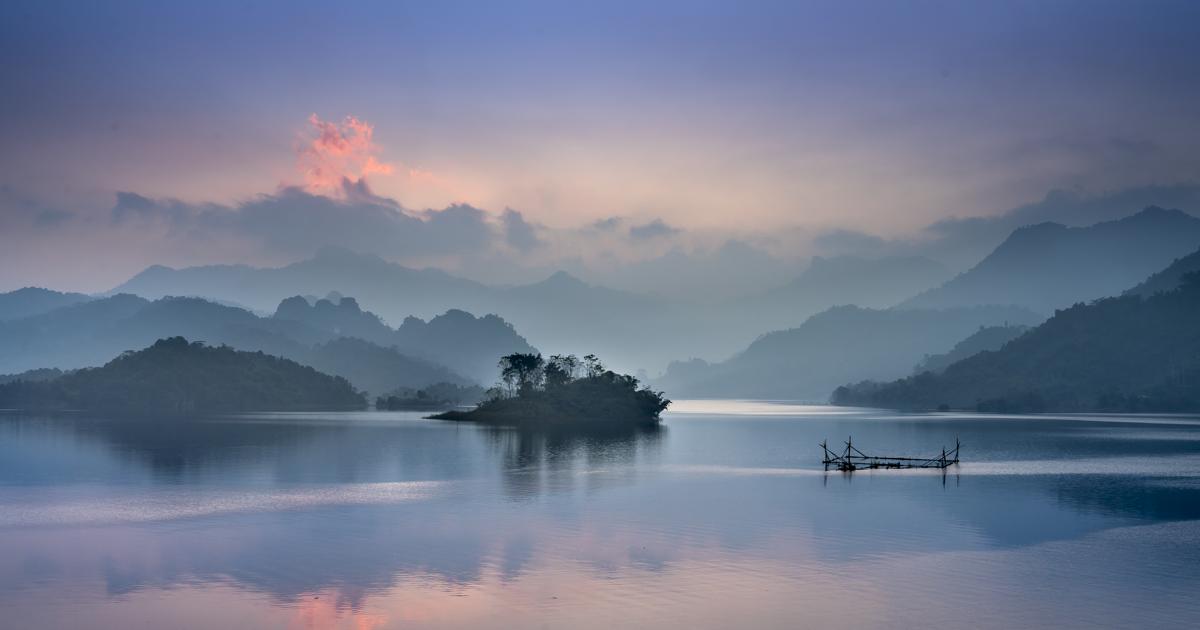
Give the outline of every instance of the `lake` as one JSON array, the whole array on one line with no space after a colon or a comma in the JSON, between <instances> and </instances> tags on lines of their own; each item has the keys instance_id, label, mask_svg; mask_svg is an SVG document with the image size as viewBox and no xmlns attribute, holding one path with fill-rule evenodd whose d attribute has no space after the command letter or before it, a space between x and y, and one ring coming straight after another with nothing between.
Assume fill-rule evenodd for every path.
<instances>
[{"instance_id":1,"label":"lake","mask_svg":"<svg viewBox=\"0 0 1200 630\"><path fill-rule=\"evenodd\" d=\"M616 628L976 627L1200 627L1200 418L1192 416L1034 416L924 415L746 401L679 401L671 408L661 430L582 436L534 434L421 419L417 412L277 414L162 422L0 415L0 626L7 628ZM818 442L840 445L850 435L864 452L897 455L934 455L961 438L963 463L947 470L824 472Z\"/></svg>"}]
</instances>

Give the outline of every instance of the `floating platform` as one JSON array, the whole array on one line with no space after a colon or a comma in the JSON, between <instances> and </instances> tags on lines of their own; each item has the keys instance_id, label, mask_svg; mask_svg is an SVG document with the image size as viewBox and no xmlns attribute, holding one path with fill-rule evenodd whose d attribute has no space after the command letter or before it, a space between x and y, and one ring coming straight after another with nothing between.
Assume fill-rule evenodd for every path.
<instances>
[{"instance_id":1,"label":"floating platform","mask_svg":"<svg viewBox=\"0 0 1200 630\"><path fill-rule=\"evenodd\" d=\"M851 437L845 442L846 448L841 452L831 451L824 440L820 445L823 450L824 456L822 461L827 471L831 466L839 471L848 472L864 469L898 469L927 468L944 469L959 463L959 454L960 444L957 438L953 449L948 451L944 446L939 457L923 458L883 456L868 455L853 446Z\"/></svg>"}]
</instances>

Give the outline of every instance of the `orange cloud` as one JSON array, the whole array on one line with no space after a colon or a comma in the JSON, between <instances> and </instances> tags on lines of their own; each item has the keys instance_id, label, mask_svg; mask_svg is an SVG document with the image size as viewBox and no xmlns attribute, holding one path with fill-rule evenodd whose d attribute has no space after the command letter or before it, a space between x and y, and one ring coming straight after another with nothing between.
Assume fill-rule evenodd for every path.
<instances>
[{"instance_id":1,"label":"orange cloud","mask_svg":"<svg viewBox=\"0 0 1200 630\"><path fill-rule=\"evenodd\" d=\"M373 125L349 115L340 123L322 120L314 113L308 121L316 133L316 137L306 141L299 149L298 166L302 171L308 191L318 193L335 193L342 189L344 181L358 182L368 175L376 174L389 175L395 171L395 165L380 160L378 156L380 149L373 141Z\"/></svg>"}]
</instances>

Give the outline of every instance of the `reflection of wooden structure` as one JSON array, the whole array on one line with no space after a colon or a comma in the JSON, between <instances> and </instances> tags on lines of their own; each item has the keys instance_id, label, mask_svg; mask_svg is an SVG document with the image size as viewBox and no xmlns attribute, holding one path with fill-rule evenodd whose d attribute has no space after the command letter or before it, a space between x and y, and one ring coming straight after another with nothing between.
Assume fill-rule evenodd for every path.
<instances>
[{"instance_id":1,"label":"reflection of wooden structure","mask_svg":"<svg viewBox=\"0 0 1200 630\"><path fill-rule=\"evenodd\" d=\"M863 469L890 469L931 468L944 469L959 462L959 442L956 437L955 447L949 452L943 447L941 455L930 458L921 458L878 456L867 455L852 445L852 439L847 439L845 450L840 453L829 450L825 441L820 444L824 452L823 463L826 469L833 467L837 470L847 472Z\"/></svg>"}]
</instances>

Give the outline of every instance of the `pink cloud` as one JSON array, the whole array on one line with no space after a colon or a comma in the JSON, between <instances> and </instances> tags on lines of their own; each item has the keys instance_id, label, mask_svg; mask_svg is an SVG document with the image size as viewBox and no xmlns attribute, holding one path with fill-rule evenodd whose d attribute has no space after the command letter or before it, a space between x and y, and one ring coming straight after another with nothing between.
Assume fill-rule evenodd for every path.
<instances>
[{"instance_id":1,"label":"pink cloud","mask_svg":"<svg viewBox=\"0 0 1200 630\"><path fill-rule=\"evenodd\" d=\"M349 115L340 123L322 120L314 113L308 121L316 133L316 137L305 141L298 151L298 165L304 176L306 188L311 192L322 193L335 193L341 190L345 181L356 182L372 174L391 175L395 170L395 165L379 160L380 148L373 141L373 125Z\"/></svg>"}]
</instances>

